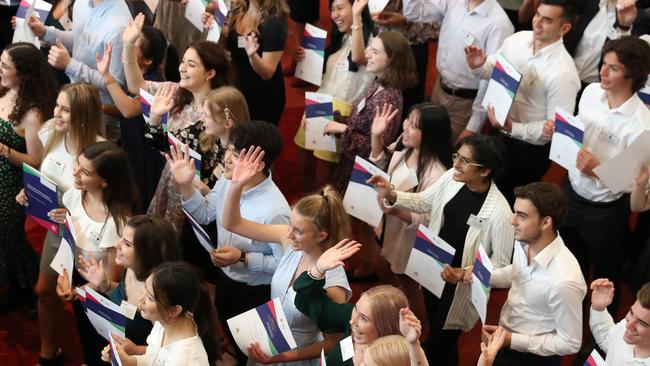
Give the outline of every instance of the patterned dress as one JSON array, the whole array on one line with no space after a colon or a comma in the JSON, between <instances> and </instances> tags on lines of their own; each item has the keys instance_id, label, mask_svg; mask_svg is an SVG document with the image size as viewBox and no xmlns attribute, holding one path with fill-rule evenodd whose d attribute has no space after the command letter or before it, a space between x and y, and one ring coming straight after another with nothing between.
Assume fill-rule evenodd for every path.
<instances>
[{"instance_id":1,"label":"patterned dress","mask_svg":"<svg viewBox=\"0 0 650 366\"><path fill-rule=\"evenodd\" d=\"M24 229L25 216L24 207L17 203L15 198L23 186L22 167L14 165L5 158L0 156L0 287L14 285L22 289L31 289L35 284L38 276L39 258L37 254L27 242ZM0 118L0 142L15 151L26 154L26 143L24 137L19 136L14 130L11 122Z\"/></svg>"}]
</instances>

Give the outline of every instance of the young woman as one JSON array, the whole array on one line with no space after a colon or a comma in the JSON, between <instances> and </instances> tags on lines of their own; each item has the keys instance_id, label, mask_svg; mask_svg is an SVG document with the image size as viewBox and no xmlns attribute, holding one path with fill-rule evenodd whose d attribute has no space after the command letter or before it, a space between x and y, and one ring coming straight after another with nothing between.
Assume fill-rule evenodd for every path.
<instances>
[{"instance_id":1,"label":"young woman","mask_svg":"<svg viewBox=\"0 0 650 366\"><path fill-rule=\"evenodd\" d=\"M372 40L372 21L364 0L330 0L330 15L332 21L330 43L325 50L325 68L321 85L317 92L331 95L337 100L334 104L335 118L349 117L350 111L349 106L358 98L375 76L366 70L365 46ZM311 192L318 186L330 181L333 169L339 161L339 155L335 152L306 150L304 128L306 121L304 115L302 122L294 138L295 144L299 147L298 156L304 192ZM304 57L304 50L300 47L296 56L299 59ZM318 161L318 169L315 168Z\"/></svg>"},{"instance_id":2,"label":"young woman","mask_svg":"<svg viewBox=\"0 0 650 366\"><path fill-rule=\"evenodd\" d=\"M228 23L227 45L234 65L239 87L246 98L251 111L251 117L255 120L262 120L277 125L283 113L286 98L285 93L284 81L280 64L287 36L287 19L289 11L285 2L281 0L232 0Z\"/></svg>"},{"instance_id":3,"label":"young woman","mask_svg":"<svg viewBox=\"0 0 650 366\"><path fill-rule=\"evenodd\" d=\"M138 301L145 294L144 283L155 267L166 262L180 260L182 251L178 239L178 235L172 225L161 217L153 215L141 215L131 218L126 224L121 237L114 246L116 252L115 263L125 268L119 282L110 281L104 269L104 261L91 258L80 257L79 260L82 265L79 271L81 275L89 281L87 285L100 292L108 295L115 304L120 305L126 301L133 309L138 305ZM152 328L152 322L145 320L138 311L133 319L127 318L125 331L126 339L119 340L127 352L135 350L137 346L146 345L146 339Z\"/></svg>"},{"instance_id":4,"label":"young woman","mask_svg":"<svg viewBox=\"0 0 650 366\"><path fill-rule=\"evenodd\" d=\"M102 141L90 145L81 151L73 168L74 184L63 196L63 204L65 208L53 210L50 215L59 223L64 223L67 213L70 217L69 221L76 235L76 255L103 261L107 277L118 281L123 269L115 263L115 249L113 245L120 239L120 235L133 210L133 206L137 201L137 192L129 169L124 169L128 164L128 158L125 152L112 142ZM105 342L92 326L79 302L75 301L73 306L87 365L99 363L99 354ZM58 277L57 294L64 300L73 300L75 292L65 274ZM81 261L77 260L75 264L77 271L73 279L77 285L83 285L88 281L78 274L86 270Z\"/></svg>"},{"instance_id":5,"label":"young woman","mask_svg":"<svg viewBox=\"0 0 650 366\"><path fill-rule=\"evenodd\" d=\"M364 353L363 360L363 365L390 366L428 366L428 362L419 341L420 334L422 329L419 319L408 309L400 309L399 315L400 329L401 335L390 335L382 337L376 340L368 347Z\"/></svg>"},{"instance_id":6,"label":"young woman","mask_svg":"<svg viewBox=\"0 0 650 366\"><path fill-rule=\"evenodd\" d=\"M371 131L371 150L370 160L391 176L390 183L400 191L422 192L434 183L452 164L451 128L447 112L444 107L430 103L414 105L403 123L403 134L390 146L385 148L383 137L391 119L397 117L395 108L377 108ZM391 283L400 286L410 300L411 307L419 319L426 320L420 286L409 277L403 276L417 231L419 224L427 225L429 217L425 214L420 214L398 209L385 211L384 223L375 230L376 237L380 238L381 254L386 261L379 259L378 273L382 282Z\"/></svg>"},{"instance_id":7,"label":"young woman","mask_svg":"<svg viewBox=\"0 0 650 366\"><path fill-rule=\"evenodd\" d=\"M325 339L314 323L296 309L294 303L295 293L291 286L300 274L313 266L324 251L350 234L349 218L343 207L340 196L328 185L321 192L303 197L293 207L290 225L264 225L242 218L240 212L240 201L243 189L263 166L262 159L264 154L260 149L251 147L247 153L244 148L234 169L221 222L226 229L236 234L259 241L283 244L284 254L273 275L271 286L271 298L279 298L297 344L299 348L273 356L264 354L258 344L252 345L249 354L250 360L265 364L318 365L321 348L330 349L335 341L329 338ZM340 267L328 272L324 286L330 299L336 303L345 303L352 294L344 271Z\"/></svg>"},{"instance_id":8,"label":"young woman","mask_svg":"<svg viewBox=\"0 0 650 366\"><path fill-rule=\"evenodd\" d=\"M88 83L66 84L57 97L54 118L44 125L38 135L44 147L40 172L55 183L61 196L74 185L73 169L76 157L89 145L104 139L105 130L101 108L101 102L98 90ZM60 246L61 238L49 230L46 235L41 256L39 277L35 290L38 297L39 322L41 339L41 346L39 364L44 365L49 361L59 359L61 354L57 346L57 336L63 314L62 303L56 293L56 283L58 274L50 265ZM22 190L16 198L19 203L26 204L28 200Z\"/></svg>"},{"instance_id":9,"label":"young woman","mask_svg":"<svg viewBox=\"0 0 650 366\"><path fill-rule=\"evenodd\" d=\"M217 163L218 147L213 145L207 152L200 149L201 133L204 128L204 113L203 106L208 93L221 86L233 84L234 78L230 62L224 50L212 42L200 41L193 44L188 48L179 67L181 78L179 83L168 83L146 82L137 64L135 43L141 32L145 16L139 14L123 33L123 61L128 88L131 93L139 94L140 87L157 96L152 105L149 123L151 127L149 131L158 142L159 149L166 150L169 145L161 123L161 116L169 113L167 130L184 144L201 153L201 182L210 186L217 180L212 174ZM178 192L172 183L168 166L165 166L150 206L148 212L158 214L169 220L180 232L184 219Z\"/></svg>"},{"instance_id":10,"label":"young woman","mask_svg":"<svg viewBox=\"0 0 650 366\"><path fill-rule=\"evenodd\" d=\"M142 317L154 323L152 330L147 339L147 346L144 354L128 354L122 344L116 343L116 350L124 366L149 365L215 365L219 355L216 337L217 324L215 310L207 292L201 288L199 279L191 266L182 262L167 262L155 268L146 280L144 293L140 299L139 307ZM106 362L110 362L107 346L102 353L102 359Z\"/></svg>"},{"instance_id":11,"label":"young woman","mask_svg":"<svg viewBox=\"0 0 650 366\"><path fill-rule=\"evenodd\" d=\"M499 268L510 263L514 239L514 232L509 220L512 214L508 203L493 181L502 173L507 162L507 151L501 141L493 137L482 135L471 135L453 156L454 166L426 190L416 193L396 192L389 182L377 176L370 179L387 206L404 209L418 213L429 213L430 217L428 227L437 235L456 249L451 266L445 266L442 276L446 284L440 299L425 289L424 295L430 327L427 343L427 357L436 357L443 365L456 365L458 361L457 341L461 331L469 331L478 319L478 314L472 309L470 287L456 284L462 280L466 267L473 264L479 243L485 248L495 268ZM478 223L479 219L483 219L483 224Z\"/></svg>"},{"instance_id":12,"label":"young woman","mask_svg":"<svg viewBox=\"0 0 650 366\"><path fill-rule=\"evenodd\" d=\"M361 365L365 351L370 344L378 338L389 335L400 334L400 310L408 307L408 300L400 290L392 286L384 285L373 287L362 294L356 304L336 304L327 295L323 288L327 272L343 265L343 261L349 258L358 251L361 245L353 241L344 240L323 253L312 267L298 276L293 285L293 289L296 293L295 302L296 308L311 319L321 331L331 333L344 333L342 342L337 342L327 355L327 364L336 365ZM351 337L354 350L354 357L347 359L342 359L341 344Z\"/></svg>"},{"instance_id":13,"label":"young woman","mask_svg":"<svg viewBox=\"0 0 650 366\"><path fill-rule=\"evenodd\" d=\"M351 117L344 123L333 121L327 125L325 132L341 135L341 141L342 147L341 158L334 177L335 186L339 192L345 192L356 155L366 159L370 156L370 132L377 106L391 105L398 110L396 115L401 115L402 105L402 90L415 82L415 64L406 39L400 34L393 32L384 32L373 38L366 53L367 63L367 71L373 73L377 78L366 88L361 96L353 103ZM396 139L399 133L400 124L398 119L393 118L384 135L384 145L388 145Z\"/></svg>"},{"instance_id":14,"label":"young woman","mask_svg":"<svg viewBox=\"0 0 650 366\"><path fill-rule=\"evenodd\" d=\"M40 164L42 147L38 137L38 131L47 116L51 116L56 98L57 87L46 59L35 46L27 43L16 43L6 47L0 56L0 310L6 310L11 298L11 287L21 290L31 291L37 279L38 256L26 241L24 230L24 208L16 202L15 198L23 184L22 164L26 163L36 167Z\"/></svg>"}]
</instances>

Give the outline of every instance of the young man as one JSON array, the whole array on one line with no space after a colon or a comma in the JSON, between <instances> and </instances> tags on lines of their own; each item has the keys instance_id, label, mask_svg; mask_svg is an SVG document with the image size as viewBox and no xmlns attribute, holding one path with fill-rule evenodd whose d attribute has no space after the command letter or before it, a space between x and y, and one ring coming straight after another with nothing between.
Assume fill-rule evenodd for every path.
<instances>
[{"instance_id":1,"label":"young man","mask_svg":"<svg viewBox=\"0 0 650 366\"><path fill-rule=\"evenodd\" d=\"M590 84L584 91L580 100L578 116L585 125L583 146L577 155L576 168L569 171L569 178L565 186L567 198L568 215L560 230L568 246L578 259L586 278L592 269L594 278L608 278L616 284L620 278L623 264L623 251L624 241L629 229L628 222L630 214L629 196L626 192L614 193L599 180L593 170L601 163L621 153L645 130L650 129L650 112L636 93L644 86L650 69L650 46L641 39L630 37L624 37L618 40L609 41L603 49L603 65L600 72L601 83ZM615 314L620 291L616 291L609 310Z\"/></svg>"},{"instance_id":2,"label":"young man","mask_svg":"<svg viewBox=\"0 0 650 366\"><path fill-rule=\"evenodd\" d=\"M410 21L430 23L442 21L440 30L436 64L439 76L432 92L432 101L445 107L448 112L452 128L452 137L456 142L470 134L479 132L486 117L486 110L480 105L488 83L478 79L465 64L464 47L470 44L482 48L491 53L496 52L504 40L512 34L514 29L507 16L496 0L404 0L404 14Z\"/></svg>"},{"instance_id":3,"label":"young man","mask_svg":"<svg viewBox=\"0 0 650 366\"><path fill-rule=\"evenodd\" d=\"M194 166L187 156L175 156L168 161L175 180L180 188L184 208L201 224L215 222L217 229L217 247L211 254L213 263L220 268L216 296L216 306L222 324L226 324L226 320L270 300L270 284L273 273L283 254L282 245L278 244L254 241L225 230L221 224L221 212L228 190L233 170L238 161L240 151L253 145L258 146L265 151L264 165L244 189L240 203L242 218L265 224L289 224L290 209L286 200L271 178L270 165L283 149L278 128L261 120L237 125L231 132L231 142L226 153L223 178L218 181L205 198L193 185ZM245 364L246 356L237 348L239 361ZM235 344L228 330L232 345Z\"/></svg>"},{"instance_id":4,"label":"young man","mask_svg":"<svg viewBox=\"0 0 650 366\"><path fill-rule=\"evenodd\" d=\"M533 19L533 31L521 31L507 38L496 54L487 57L484 50L471 45L465 49L467 62L475 75L483 79L489 79L499 55L503 56L522 73L522 79L509 114L503 127L496 120L492 108L488 108L488 118L494 127L502 129L502 136L509 150L510 164L504 176L498 183L500 189L512 205L514 187L541 180L549 166L550 135L545 135L543 127L546 121L554 118L555 110L558 106L570 112L574 110L576 95L581 86L573 60L564 47L562 38L571 28L571 23L575 15L575 1L567 0L542 0Z\"/></svg>"},{"instance_id":5,"label":"young man","mask_svg":"<svg viewBox=\"0 0 650 366\"><path fill-rule=\"evenodd\" d=\"M591 331L600 348L606 352L606 364L611 365L650 365L650 283L644 284L637 293L637 298L624 319L615 324L612 317L607 311L607 306L612 302L614 294L614 284L606 279L597 279L591 283L592 294L589 324Z\"/></svg>"},{"instance_id":6,"label":"young man","mask_svg":"<svg viewBox=\"0 0 650 366\"><path fill-rule=\"evenodd\" d=\"M510 288L506 302L502 308L499 325L505 330L504 346L497 355L493 365L560 365L560 356L576 353L580 348L582 336L582 301L586 293L586 285L577 261L565 245L557 230L566 212L564 194L561 189L551 184L538 182L515 188L516 201L511 222L515 230L515 249L512 264L493 271L489 285L498 288ZM485 325L483 331L488 338L498 327ZM467 275L465 283L470 281Z\"/></svg>"}]
</instances>

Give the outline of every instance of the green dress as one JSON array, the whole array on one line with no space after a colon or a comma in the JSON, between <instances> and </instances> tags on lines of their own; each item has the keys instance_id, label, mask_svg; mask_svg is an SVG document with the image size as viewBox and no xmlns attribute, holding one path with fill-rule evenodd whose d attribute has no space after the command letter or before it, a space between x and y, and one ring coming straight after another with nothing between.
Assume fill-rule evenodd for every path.
<instances>
[{"instance_id":1,"label":"green dress","mask_svg":"<svg viewBox=\"0 0 650 366\"><path fill-rule=\"evenodd\" d=\"M350 334L350 321L354 307L352 304L338 304L333 302L328 296L324 287L325 283L325 279L317 281L311 278L305 270L294 282L293 288L296 293L294 302L297 309L310 318L323 333L343 333L342 339L347 338ZM353 366L353 359L351 358L343 362L341 353L340 342L337 342L330 352L328 353L326 362L328 366L334 366L338 365Z\"/></svg>"},{"instance_id":2,"label":"green dress","mask_svg":"<svg viewBox=\"0 0 650 366\"><path fill-rule=\"evenodd\" d=\"M14 165L4 157L0 157L0 287L11 285L24 289L30 289L35 285L38 276L39 260L38 255L26 240L24 225L25 220L24 207L17 203L15 198L23 186L23 178L22 167ZM0 142L15 151L26 154L26 143L24 137L19 136L14 130L11 122L0 118Z\"/></svg>"}]
</instances>

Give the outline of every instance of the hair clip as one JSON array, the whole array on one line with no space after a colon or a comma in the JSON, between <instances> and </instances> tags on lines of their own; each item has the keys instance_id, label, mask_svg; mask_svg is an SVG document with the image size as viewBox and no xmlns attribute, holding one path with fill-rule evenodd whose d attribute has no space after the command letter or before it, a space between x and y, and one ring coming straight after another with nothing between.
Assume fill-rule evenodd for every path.
<instances>
[{"instance_id":1,"label":"hair clip","mask_svg":"<svg viewBox=\"0 0 650 366\"><path fill-rule=\"evenodd\" d=\"M225 115L227 120L233 120L230 109L227 105L223 110L223 111Z\"/></svg>"}]
</instances>

